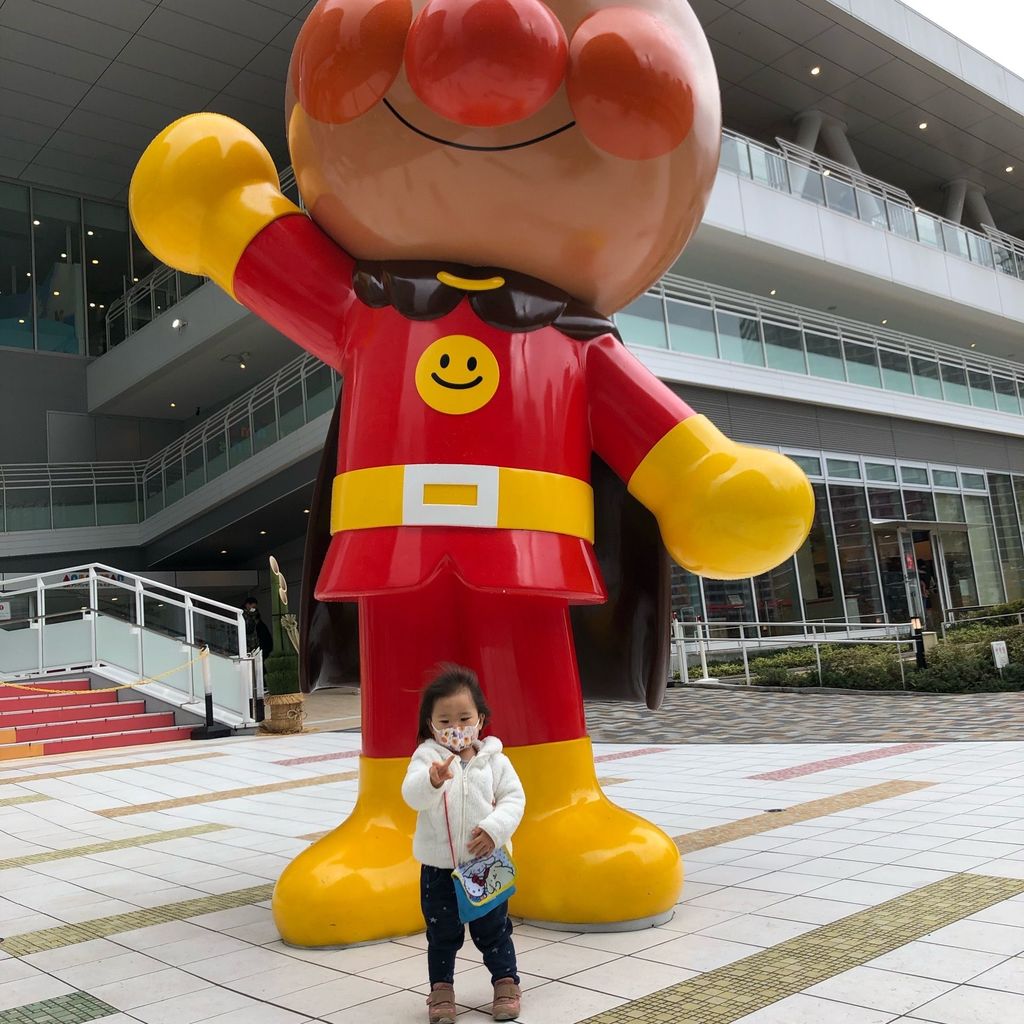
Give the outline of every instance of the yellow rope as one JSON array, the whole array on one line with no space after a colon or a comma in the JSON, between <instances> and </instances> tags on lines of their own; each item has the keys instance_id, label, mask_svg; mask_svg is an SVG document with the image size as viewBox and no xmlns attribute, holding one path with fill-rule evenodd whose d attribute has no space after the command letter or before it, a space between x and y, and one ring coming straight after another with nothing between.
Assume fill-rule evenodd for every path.
<instances>
[{"instance_id":1,"label":"yellow rope","mask_svg":"<svg viewBox=\"0 0 1024 1024\"><path fill-rule=\"evenodd\" d=\"M0 690L9 689L21 690L37 694L64 695L77 692L96 694L131 689L139 686L158 681L190 667L209 657L209 649L203 648L197 657L176 667L155 676L142 678L131 683L116 686L79 691L71 691L64 689L49 689L33 684L17 684L0 680Z\"/></svg>"}]
</instances>

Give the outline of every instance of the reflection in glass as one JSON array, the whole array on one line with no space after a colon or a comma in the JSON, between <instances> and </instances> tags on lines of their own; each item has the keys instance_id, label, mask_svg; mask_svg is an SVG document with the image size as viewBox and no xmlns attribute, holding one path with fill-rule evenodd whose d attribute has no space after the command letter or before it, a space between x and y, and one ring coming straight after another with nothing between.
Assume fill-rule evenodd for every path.
<instances>
[{"instance_id":1,"label":"reflection in glass","mask_svg":"<svg viewBox=\"0 0 1024 1024\"><path fill-rule=\"evenodd\" d=\"M302 391L301 380L296 382L281 390L277 396L278 419L281 436L284 437L304 425L305 421L302 399Z\"/></svg>"},{"instance_id":2,"label":"reflection in glass","mask_svg":"<svg viewBox=\"0 0 1024 1024\"><path fill-rule=\"evenodd\" d=\"M253 453L252 446L251 428L248 415L243 413L241 418L228 425L228 446L229 466L233 468L251 457Z\"/></svg>"},{"instance_id":3,"label":"reflection in glass","mask_svg":"<svg viewBox=\"0 0 1024 1024\"><path fill-rule=\"evenodd\" d=\"M968 405L972 404L967 383L966 371L962 367L943 362L940 366L946 400Z\"/></svg>"},{"instance_id":4,"label":"reflection in glass","mask_svg":"<svg viewBox=\"0 0 1024 1024\"><path fill-rule=\"evenodd\" d=\"M615 316L616 323L623 338L627 343L646 347L667 348L662 301L660 297L649 295L641 295Z\"/></svg>"},{"instance_id":5,"label":"reflection in glass","mask_svg":"<svg viewBox=\"0 0 1024 1024\"><path fill-rule=\"evenodd\" d=\"M101 485L97 487L97 526L133 524L139 522L138 494L135 484L118 484L116 485Z\"/></svg>"},{"instance_id":6,"label":"reflection in glass","mask_svg":"<svg viewBox=\"0 0 1024 1024\"><path fill-rule=\"evenodd\" d=\"M929 482L928 470L924 467L920 467L905 465L900 465L900 472L903 484L919 485L928 486Z\"/></svg>"},{"instance_id":7,"label":"reflection in glass","mask_svg":"<svg viewBox=\"0 0 1024 1024\"><path fill-rule=\"evenodd\" d=\"M875 620L882 616L882 605L864 488L841 485L829 485L836 541L839 551L840 568L845 596L846 618L851 621Z\"/></svg>"},{"instance_id":8,"label":"reflection in glass","mask_svg":"<svg viewBox=\"0 0 1024 1024\"><path fill-rule=\"evenodd\" d=\"M47 529L51 529L51 508L49 487L29 487L21 488L7 486L4 493L6 508L6 527L8 531L21 531Z\"/></svg>"},{"instance_id":9,"label":"reflection in glass","mask_svg":"<svg viewBox=\"0 0 1024 1024\"><path fill-rule=\"evenodd\" d=\"M903 205L887 201L887 210L890 229L895 233L905 238L916 240L917 236L913 210Z\"/></svg>"},{"instance_id":10,"label":"reflection in glass","mask_svg":"<svg viewBox=\"0 0 1024 1024\"><path fill-rule=\"evenodd\" d=\"M942 522L966 522L962 495L938 491L934 496L936 508L936 520Z\"/></svg>"},{"instance_id":11,"label":"reflection in glass","mask_svg":"<svg viewBox=\"0 0 1024 1024\"><path fill-rule=\"evenodd\" d=\"M145 514L147 518L162 510L164 506L162 469L158 466L146 478L144 482Z\"/></svg>"},{"instance_id":12,"label":"reflection in glass","mask_svg":"<svg viewBox=\"0 0 1024 1024\"><path fill-rule=\"evenodd\" d=\"M846 381L845 370L842 355L841 343L838 338L809 332L805 332L805 340L808 356L809 371L811 375L839 381Z\"/></svg>"},{"instance_id":13,"label":"reflection in glass","mask_svg":"<svg viewBox=\"0 0 1024 1024\"><path fill-rule=\"evenodd\" d=\"M882 371L884 389L909 394L913 394L914 389L910 371L909 358L905 354L891 351L880 348L879 355Z\"/></svg>"},{"instance_id":14,"label":"reflection in glass","mask_svg":"<svg viewBox=\"0 0 1024 1024\"><path fill-rule=\"evenodd\" d=\"M1016 415L1021 414L1021 405L1017 390L1016 383L1011 379L994 376L994 382L997 407L999 411Z\"/></svg>"},{"instance_id":15,"label":"reflection in glass","mask_svg":"<svg viewBox=\"0 0 1024 1024\"><path fill-rule=\"evenodd\" d=\"M995 396L992 379L990 375L973 370L968 370L968 376L971 400L974 406L994 410L996 406Z\"/></svg>"},{"instance_id":16,"label":"reflection in glass","mask_svg":"<svg viewBox=\"0 0 1024 1024\"><path fill-rule=\"evenodd\" d=\"M1010 475L988 473L988 479L994 517L994 525L1003 578L1005 582L1007 600L1014 601L1024 597L1024 545Z\"/></svg>"},{"instance_id":17,"label":"reflection in glass","mask_svg":"<svg viewBox=\"0 0 1024 1024\"><path fill-rule=\"evenodd\" d=\"M755 619L750 579L727 581L704 579L703 588L708 622L723 622L752 623ZM725 636L739 636L739 629L734 630L715 630L713 636L719 638Z\"/></svg>"},{"instance_id":18,"label":"reflection in glass","mask_svg":"<svg viewBox=\"0 0 1024 1024\"><path fill-rule=\"evenodd\" d=\"M701 597L700 582L697 576L673 564L671 584L672 590L671 602L673 611L681 622L690 622L705 618Z\"/></svg>"},{"instance_id":19,"label":"reflection in glass","mask_svg":"<svg viewBox=\"0 0 1024 1024\"><path fill-rule=\"evenodd\" d=\"M979 473L961 472L961 479L964 489L971 490L986 491L986 483L985 476Z\"/></svg>"},{"instance_id":20,"label":"reflection in glass","mask_svg":"<svg viewBox=\"0 0 1024 1024\"><path fill-rule=\"evenodd\" d=\"M911 362L916 394L921 397L942 400L944 396L940 379L938 365L936 361L919 357L913 355Z\"/></svg>"},{"instance_id":21,"label":"reflection in glass","mask_svg":"<svg viewBox=\"0 0 1024 1024\"><path fill-rule=\"evenodd\" d=\"M788 457L794 461L808 476L822 476L821 459L816 457L802 455L790 454Z\"/></svg>"},{"instance_id":22,"label":"reflection in glass","mask_svg":"<svg viewBox=\"0 0 1024 1024\"><path fill-rule=\"evenodd\" d=\"M275 404L272 396L253 408L254 443L255 451L260 452L278 440Z\"/></svg>"},{"instance_id":23,"label":"reflection in glass","mask_svg":"<svg viewBox=\"0 0 1024 1024\"><path fill-rule=\"evenodd\" d=\"M858 217L856 198L853 187L830 175L825 180L825 190L828 207L847 216Z\"/></svg>"},{"instance_id":24,"label":"reflection in glass","mask_svg":"<svg viewBox=\"0 0 1024 1024\"><path fill-rule=\"evenodd\" d=\"M854 479L859 480L861 476L860 466L858 462L852 460L829 458L826 460L829 477L844 479Z\"/></svg>"},{"instance_id":25,"label":"reflection in glass","mask_svg":"<svg viewBox=\"0 0 1024 1024\"><path fill-rule=\"evenodd\" d=\"M726 312L720 309L716 311L721 353L721 357L725 360L764 367L765 362L758 321L752 318Z\"/></svg>"},{"instance_id":26,"label":"reflection in glass","mask_svg":"<svg viewBox=\"0 0 1024 1024\"><path fill-rule=\"evenodd\" d=\"M206 468L207 480L212 480L226 471L227 467L227 444L224 429L220 428L214 433L208 434L205 441L206 459Z\"/></svg>"},{"instance_id":27,"label":"reflection in glass","mask_svg":"<svg viewBox=\"0 0 1024 1024\"><path fill-rule=\"evenodd\" d=\"M880 570L883 601L888 621L899 623L909 622L912 615L908 590L908 583L899 536L896 530L881 530L875 534L876 551Z\"/></svg>"},{"instance_id":28,"label":"reflection in glass","mask_svg":"<svg viewBox=\"0 0 1024 1024\"><path fill-rule=\"evenodd\" d=\"M987 497L968 495L964 497L967 520L972 526L969 532L978 592L978 602L982 605L1001 603L1005 598L991 510Z\"/></svg>"},{"instance_id":29,"label":"reflection in glass","mask_svg":"<svg viewBox=\"0 0 1024 1024\"><path fill-rule=\"evenodd\" d=\"M671 300L666 302L669 325L669 343L672 350L715 359L718 354L713 310L708 307L697 306Z\"/></svg>"},{"instance_id":30,"label":"reflection in glass","mask_svg":"<svg viewBox=\"0 0 1024 1024\"><path fill-rule=\"evenodd\" d=\"M906 518L903 505L901 491L894 489L873 488L868 488L868 496L871 518L877 521L901 521Z\"/></svg>"},{"instance_id":31,"label":"reflection in glass","mask_svg":"<svg viewBox=\"0 0 1024 1024\"><path fill-rule=\"evenodd\" d=\"M96 512L93 486L54 486L52 492L53 507L52 516L54 529L96 526Z\"/></svg>"},{"instance_id":32,"label":"reflection in glass","mask_svg":"<svg viewBox=\"0 0 1024 1024\"><path fill-rule=\"evenodd\" d=\"M894 465L879 463L868 462L866 465L866 471L867 479L871 481L886 482L897 483L897 477L896 468Z\"/></svg>"},{"instance_id":33,"label":"reflection in glass","mask_svg":"<svg viewBox=\"0 0 1024 1024\"><path fill-rule=\"evenodd\" d=\"M945 574L953 609L974 607L979 604L973 566L971 544L967 532L943 532L939 534L945 567Z\"/></svg>"},{"instance_id":34,"label":"reflection in glass","mask_svg":"<svg viewBox=\"0 0 1024 1024\"><path fill-rule=\"evenodd\" d=\"M936 516L933 495L929 492L913 490L907 490L903 492L907 520L930 521L936 521Z\"/></svg>"},{"instance_id":35,"label":"reflection in glass","mask_svg":"<svg viewBox=\"0 0 1024 1024\"><path fill-rule=\"evenodd\" d=\"M45 351L73 354L84 352L85 332L85 301L81 251L81 201L75 197L33 190L33 227L35 247L35 272L38 348Z\"/></svg>"},{"instance_id":36,"label":"reflection in glass","mask_svg":"<svg viewBox=\"0 0 1024 1024\"><path fill-rule=\"evenodd\" d=\"M29 202L29 193L26 187L0 181L0 301L0 347L33 349L32 277Z\"/></svg>"},{"instance_id":37,"label":"reflection in glass","mask_svg":"<svg viewBox=\"0 0 1024 1024\"><path fill-rule=\"evenodd\" d=\"M768 573L753 579L758 622L789 622L800 621L803 617L797 585L795 560L791 558Z\"/></svg>"},{"instance_id":38,"label":"reflection in glass","mask_svg":"<svg viewBox=\"0 0 1024 1024\"><path fill-rule=\"evenodd\" d=\"M881 387L881 380L877 357L877 351L871 346L844 340L844 351L847 364L850 383L858 384L873 387Z\"/></svg>"},{"instance_id":39,"label":"reflection in glass","mask_svg":"<svg viewBox=\"0 0 1024 1024\"><path fill-rule=\"evenodd\" d=\"M956 489L959 485L956 470L932 469L932 478L933 484L937 487L952 488Z\"/></svg>"},{"instance_id":40,"label":"reflection in glass","mask_svg":"<svg viewBox=\"0 0 1024 1024\"><path fill-rule=\"evenodd\" d=\"M307 422L325 413L333 411L335 402L333 388L333 372L329 366L321 364L311 370L305 377L306 399L306 412Z\"/></svg>"},{"instance_id":41,"label":"reflection in glass","mask_svg":"<svg viewBox=\"0 0 1024 1024\"><path fill-rule=\"evenodd\" d=\"M746 144L729 135L723 135L720 157L720 165L721 169L746 177L750 176L749 162Z\"/></svg>"},{"instance_id":42,"label":"reflection in glass","mask_svg":"<svg viewBox=\"0 0 1024 1024\"><path fill-rule=\"evenodd\" d=\"M801 590L803 595L806 618L810 621L844 618L837 563L827 496L824 484L814 483L813 487L815 496L815 512L813 524L808 538L796 555Z\"/></svg>"},{"instance_id":43,"label":"reflection in glass","mask_svg":"<svg viewBox=\"0 0 1024 1024\"><path fill-rule=\"evenodd\" d=\"M803 350L802 337L799 328L764 322L763 327L768 366L775 369L803 374L807 372Z\"/></svg>"},{"instance_id":44,"label":"reflection in glass","mask_svg":"<svg viewBox=\"0 0 1024 1024\"><path fill-rule=\"evenodd\" d=\"M131 241L126 207L86 200L84 206L86 234L85 243L86 284L88 297L89 351L91 355L99 355L106 350L106 311L113 302L122 296L131 283L130 256Z\"/></svg>"}]
</instances>

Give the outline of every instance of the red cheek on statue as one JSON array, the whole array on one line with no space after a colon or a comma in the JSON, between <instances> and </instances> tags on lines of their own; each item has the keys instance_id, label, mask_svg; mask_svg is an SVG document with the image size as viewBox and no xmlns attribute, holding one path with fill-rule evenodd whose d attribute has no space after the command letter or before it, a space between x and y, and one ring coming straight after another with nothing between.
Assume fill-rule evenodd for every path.
<instances>
[{"instance_id":1,"label":"red cheek on statue","mask_svg":"<svg viewBox=\"0 0 1024 1024\"><path fill-rule=\"evenodd\" d=\"M610 154L632 160L653 159L670 153L686 139L694 123L693 77L685 49L670 28L646 12L627 7L612 7L597 11L580 24L570 43L567 93L578 126L592 144Z\"/></svg>"},{"instance_id":2,"label":"red cheek on statue","mask_svg":"<svg viewBox=\"0 0 1024 1024\"><path fill-rule=\"evenodd\" d=\"M301 106L309 116L324 123L339 124L354 120L379 102L393 83L399 71L412 15L410 0L320 0L305 22L297 40L290 71L292 85Z\"/></svg>"}]
</instances>

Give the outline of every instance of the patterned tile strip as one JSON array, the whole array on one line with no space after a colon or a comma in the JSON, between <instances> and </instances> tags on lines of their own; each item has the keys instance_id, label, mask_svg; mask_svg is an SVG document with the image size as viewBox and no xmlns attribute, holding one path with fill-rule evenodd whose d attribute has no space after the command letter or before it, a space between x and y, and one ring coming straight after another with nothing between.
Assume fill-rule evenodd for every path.
<instances>
[{"instance_id":1,"label":"patterned tile strip","mask_svg":"<svg viewBox=\"0 0 1024 1024\"><path fill-rule=\"evenodd\" d=\"M351 771L282 782L215 792L198 794L194 796L170 799L156 802L97 810L96 814L104 817L115 818L151 812L164 811L201 804L254 796L351 780L358 778L358 771Z\"/></svg>"},{"instance_id":2,"label":"patterned tile strip","mask_svg":"<svg viewBox=\"0 0 1024 1024\"><path fill-rule=\"evenodd\" d=\"M589 1018L584 1024L728 1024L848 970L853 969L925 935L1024 892L1024 880L960 873L829 924L723 967Z\"/></svg>"},{"instance_id":3,"label":"patterned tile strip","mask_svg":"<svg viewBox=\"0 0 1024 1024\"><path fill-rule=\"evenodd\" d=\"M748 778L753 780L776 781L783 781L837 768L846 766L931 748L939 744L929 743L905 743L817 761L760 774Z\"/></svg>"},{"instance_id":4,"label":"patterned tile strip","mask_svg":"<svg viewBox=\"0 0 1024 1024\"><path fill-rule=\"evenodd\" d=\"M669 749L665 747L650 747L635 750L613 753L597 756L594 759L595 763L600 763L608 761L617 760L636 757L663 752Z\"/></svg>"},{"instance_id":5,"label":"patterned tile strip","mask_svg":"<svg viewBox=\"0 0 1024 1024\"><path fill-rule=\"evenodd\" d=\"M52 798L42 794L28 793L27 794L8 798L0 799L0 808L40 802L49 800Z\"/></svg>"},{"instance_id":6,"label":"patterned tile strip","mask_svg":"<svg viewBox=\"0 0 1024 1024\"><path fill-rule=\"evenodd\" d=\"M85 992L74 992L15 1008L0 1011L0 1024L84 1024L118 1014L116 1008Z\"/></svg>"},{"instance_id":7,"label":"patterned tile strip","mask_svg":"<svg viewBox=\"0 0 1024 1024\"><path fill-rule=\"evenodd\" d=\"M223 753L211 752L213 753L198 754L167 758L112 764L47 773L29 774L8 777L0 770L0 786L24 784L44 780L135 769L144 769L148 767L202 760L227 756Z\"/></svg>"},{"instance_id":8,"label":"patterned tile strip","mask_svg":"<svg viewBox=\"0 0 1024 1024\"><path fill-rule=\"evenodd\" d=\"M933 786L933 782L893 781L869 787L857 789L829 797L798 804L776 813L762 813L718 826L698 830L675 838L676 845L683 854L705 849L852 808L918 791Z\"/></svg>"},{"instance_id":9,"label":"patterned tile strip","mask_svg":"<svg viewBox=\"0 0 1024 1024\"><path fill-rule=\"evenodd\" d=\"M13 936L0 941L0 949L15 957L23 957L33 953L60 948L149 926L185 920L192 917L259 903L271 899L275 883L266 883L258 886L184 901L81 922L73 925L63 925Z\"/></svg>"},{"instance_id":10,"label":"patterned tile strip","mask_svg":"<svg viewBox=\"0 0 1024 1024\"><path fill-rule=\"evenodd\" d=\"M69 848L58 849L15 857L0 860L0 871L16 868L22 868L63 859L86 856L159 843L181 838L189 838L224 830L229 826L213 824L206 824L166 831L154 832L141 836L118 840L107 841Z\"/></svg>"},{"instance_id":11,"label":"patterned tile strip","mask_svg":"<svg viewBox=\"0 0 1024 1024\"><path fill-rule=\"evenodd\" d=\"M349 751L330 753L293 758L272 762L274 765L289 766L302 765L312 763L334 760L355 758L361 755L360 749L353 751Z\"/></svg>"}]
</instances>

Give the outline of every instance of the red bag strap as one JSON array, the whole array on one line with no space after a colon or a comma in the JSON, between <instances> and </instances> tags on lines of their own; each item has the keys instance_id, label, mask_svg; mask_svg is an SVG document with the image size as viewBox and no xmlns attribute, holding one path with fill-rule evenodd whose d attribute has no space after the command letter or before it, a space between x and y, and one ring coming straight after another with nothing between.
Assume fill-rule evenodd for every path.
<instances>
[{"instance_id":1,"label":"red bag strap","mask_svg":"<svg viewBox=\"0 0 1024 1024\"><path fill-rule=\"evenodd\" d=\"M443 796L445 817L450 849L453 862L453 869L457 869L459 865L455 854L451 829L450 824L448 809L447 792Z\"/></svg>"}]
</instances>

